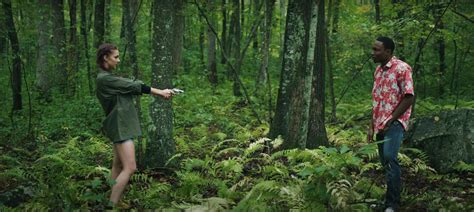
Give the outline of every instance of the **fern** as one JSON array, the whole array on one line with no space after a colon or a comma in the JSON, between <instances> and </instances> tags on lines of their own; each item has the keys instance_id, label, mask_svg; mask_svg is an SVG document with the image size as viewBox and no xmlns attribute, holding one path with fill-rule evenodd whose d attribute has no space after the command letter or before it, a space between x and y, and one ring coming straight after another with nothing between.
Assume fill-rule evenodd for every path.
<instances>
[{"instance_id":1,"label":"fern","mask_svg":"<svg viewBox=\"0 0 474 212\"><path fill-rule=\"evenodd\" d=\"M261 151L264 147L265 141L269 141L271 140L266 138L262 138L254 142L250 143L249 147L244 151L244 157L247 157L254 153L258 151Z\"/></svg>"},{"instance_id":2,"label":"fern","mask_svg":"<svg viewBox=\"0 0 474 212\"><path fill-rule=\"evenodd\" d=\"M474 164L470 163L468 164L463 161L459 161L454 167L454 170L461 172L472 172L470 173L474 172Z\"/></svg>"},{"instance_id":3,"label":"fern","mask_svg":"<svg viewBox=\"0 0 474 212\"><path fill-rule=\"evenodd\" d=\"M339 209L346 208L350 200L351 195L351 191L352 185L349 181L345 179L341 179L341 180L334 181L327 183L326 188L327 186L327 192L331 194L331 199L335 201L336 203L335 208Z\"/></svg>"},{"instance_id":4,"label":"fern","mask_svg":"<svg viewBox=\"0 0 474 212\"><path fill-rule=\"evenodd\" d=\"M243 170L243 166L240 161L239 161L236 159L228 159L230 160L225 160L220 162L216 164L217 166L222 172L224 176L232 176L236 177L240 176Z\"/></svg>"}]
</instances>

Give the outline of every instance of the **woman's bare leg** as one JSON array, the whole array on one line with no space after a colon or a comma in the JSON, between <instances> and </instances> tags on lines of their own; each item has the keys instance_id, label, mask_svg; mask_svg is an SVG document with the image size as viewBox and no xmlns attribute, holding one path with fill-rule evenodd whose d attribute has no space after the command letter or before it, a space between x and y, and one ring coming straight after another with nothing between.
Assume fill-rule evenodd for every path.
<instances>
[{"instance_id":1,"label":"woman's bare leg","mask_svg":"<svg viewBox=\"0 0 474 212\"><path fill-rule=\"evenodd\" d=\"M129 140L119 144L114 144L115 148L120 160L122 165L122 169L116 179L116 184L112 187L112 191L110 201L116 204L119 200L129 180L131 175L136 171L135 152L133 141Z\"/></svg>"},{"instance_id":2,"label":"woman's bare leg","mask_svg":"<svg viewBox=\"0 0 474 212\"><path fill-rule=\"evenodd\" d=\"M113 145L113 160L111 174L112 179L116 180L116 179L122 170L122 164L120 160L120 158L117 151L116 145Z\"/></svg>"}]
</instances>

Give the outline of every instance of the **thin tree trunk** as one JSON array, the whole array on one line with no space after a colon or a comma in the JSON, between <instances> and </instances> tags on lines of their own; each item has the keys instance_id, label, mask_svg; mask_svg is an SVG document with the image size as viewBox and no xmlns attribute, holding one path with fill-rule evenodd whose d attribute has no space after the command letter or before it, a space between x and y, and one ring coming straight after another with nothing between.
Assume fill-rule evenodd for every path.
<instances>
[{"instance_id":1,"label":"thin tree trunk","mask_svg":"<svg viewBox=\"0 0 474 212\"><path fill-rule=\"evenodd\" d=\"M253 13L254 17L259 17L260 9L259 11L260 0L254 0L253 3L254 5L253 9ZM253 41L253 49L256 51L254 52L258 52L258 37L260 36L256 36L254 40ZM256 30L256 34L260 34L258 32L260 27L259 26ZM252 4L250 3L249 5L251 6Z\"/></svg>"},{"instance_id":2,"label":"thin tree trunk","mask_svg":"<svg viewBox=\"0 0 474 212\"><path fill-rule=\"evenodd\" d=\"M135 15L137 14L138 6L139 3L138 0L122 0L122 21L123 19L122 27L124 48L123 59L125 62L126 67L130 68L133 75L135 79L141 79L141 73L139 72L137 55L136 50L136 38L134 22ZM143 140L141 136L137 140L137 163L141 169L144 167L143 160L143 153L142 144ZM140 122L141 128L144 129L144 126L142 121L141 101L138 97L135 102L135 106Z\"/></svg>"},{"instance_id":3,"label":"thin tree trunk","mask_svg":"<svg viewBox=\"0 0 474 212\"><path fill-rule=\"evenodd\" d=\"M243 30L241 31L245 31L245 16L244 12L245 6L245 0L240 0L239 14L240 16L240 28ZM242 34L246 33L244 32L240 33Z\"/></svg>"},{"instance_id":4,"label":"thin tree trunk","mask_svg":"<svg viewBox=\"0 0 474 212\"><path fill-rule=\"evenodd\" d=\"M212 31L211 27L208 26L207 34L209 47L208 48L208 78L210 82L213 86L214 87L216 86L218 82L217 75L216 52L216 38L213 32ZM210 13L209 17L211 25L215 27L215 19L214 10L215 6L213 0L208 0L207 3L207 9L208 13Z\"/></svg>"},{"instance_id":5,"label":"thin tree trunk","mask_svg":"<svg viewBox=\"0 0 474 212\"><path fill-rule=\"evenodd\" d=\"M287 4L287 0L279 0L280 10L280 30L278 31L282 32L280 34L280 42L281 46L284 46L284 44L285 30L282 30L286 28ZM283 55L282 53L281 55Z\"/></svg>"},{"instance_id":6,"label":"thin tree trunk","mask_svg":"<svg viewBox=\"0 0 474 212\"><path fill-rule=\"evenodd\" d=\"M0 19L0 54L1 54L5 53L8 47L8 38L7 33L8 35L6 28L4 19L5 15L2 8L2 10L0 12L0 17L3 17L1 18Z\"/></svg>"},{"instance_id":7,"label":"thin tree trunk","mask_svg":"<svg viewBox=\"0 0 474 212\"><path fill-rule=\"evenodd\" d=\"M69 29L70 31L69 36L68 55L68 59L67 76L68 76L67 81L71 82L68 88L68 95L73 96L76 92L77 80L78 76L77 76L79 68L79 54L77 53L78 49L77 28L76 7L77 9L76 0L69 0L69 6L70 24Z\"/></svg>"},{"instance_id":8,"label":"thin tree trunk","mask_svg":"<svg viewBox=\"0 0 474 212\"><path fill-rule=\"evenodd\" d=\"M227 46L228 46L227 41L227 17L226 0L222 0L222 10L221 8L223 18L222 23L222 31L221 36L222 40L221 53L221 64L226 64L226 60L224 55L229 55L229 52L226 50L228 49Z\"/></svg>"},{"instance_id":9,"label":"thin tree trunk","mask_svg":"<svg viewBox=\"0 0 474 212\"><path fill-rule=\"evenodd\" d=\"M437 42L438 46L438 51L440 63L439 64L439 72L437 73L438 77L438 91L439 97L445 96L444 95L445 91L445 87L444 89L446 78L445 80L446 71L445 52L445 41L444 37L442 33L439 33ZM440 20L439 27L440 30L444 30L444 26L442 20Z\"/></svg>"},{"instance_id":10,"label":"thin tree trunk","mask_svg":"<svg viewBox=\"0 0 474 212\"><path fill-rule=\"evenodd\" d=\"M331 122L335 122L337 121L336 110L336 105L334 87L334 68L332 62L332 55L330 42L329 37L329 30L326 29L326 40L325 38L326 46L326 54L327 52L326 58L328 66L328 74L329 74L328 78L330 95L331 105Z\"/></svg>"},{"instance_id":11,"label":"thin tree trunk","mask_svg":"<svg viewBox=\"0 0 474 212\"><path fill-rule=\"evenodd\" d=\"M338 27L339 17L339 13L341 0L335 0L334 11L334 13L332 25L332 33L337 33Z\"/></svg>"},{"instance_id":12,"label":"thin tree trunk","mask_svg":"<svg viewBox=\"0 0 474 212\"><path fill-rule=\"evenodd\" d=\"M175 23L174 32L174 40L175 38L174 44L175 48L172 48L173 60L173 71L176 76L181 68L182 58L183 39L184 31L184 14L183 8L184 10L184 4L183 0L175 0L174 3L174 16L173 20Z\"/></svg>"},{"instance_id":13,"label":"thin tree trunk","mask_svg":"<svg viewBox=\"0 0 474 212\"><path fill-rule=\"evenodd\" d=\"M457 70L457 62L458 48L457 44L456 39L453 39L454 50L453 59L453 64L452 75L450 85L450 89L452 93L454 90L454 83L455 77Z\"/></svg>"},{"instance_id":14,"label":"thin tree trunk","mask_svg":"<svg viewBox=\"0 0 474 212\"><path fill-rule=\"evenodd\" d=\"M242 96L241 90L240 89L240 85L237 78L238 78L240 74L241 64L238 60L241 58L240 46L241 40L241 22L240 24L241 11L240 7L239 0L233 0L232 4L233 8L233 13L231 19L231 29L232 27L231 33L232 31L231 36L233 37L231 45L232 45L232 52L234 64L235 72L232 76L233 80L233 92L234 96Z\"/></svg>"},{"instance_id":15,"label":"thin tree trunk","mask_svg":"<svg viewBox=\"0 0 474 212\"><path fill-rule=\"evenodd\" d=\"M375 20L377 24L380 24L381 19L380 16L380 0L374 0L375 6Z\"/></svg>"},{"instance_id":16,"label":"thin tree trunk","mask_svg":"<svg viewBox=\"0 0 474 212\"><path fill-rule=\"evenodd\" d=\"M2 2L5 18L5 24L9 39L11 47L12 47L13 59L11 77L11 84L13 101L12 108L13 111L20 110L22 109L22 97L21 95L22 83L21 79L22 75L22 71L20 55L20 47L17 34L16 29L13 18L12 9L12 5L10 0L4 0Z\"/></svg>"},{"instance_id":17,"label":"thin tree trunk","mask_svg":"<svg viewBox=\"0 0 474 212\"><path fill-rule=\"evenodd\" d=\"M81 26L80 28L83 39L83 45L87 70L87 81L90 95L93 95L92 79L92 75L91 71L89 54L88 35L87 31L85 30L88 29L87 23L88 25L86 14L87 9L86 6L86 0L80 0L81 8Z\"/></svg>"},{"instance_id":18,"label":"thin tree trunk","mask_svg":"<svg viewBox=\"0 0 474 212\"><path fill-rule=\"evenodd\" d=\"M325 39L326 35L325 20L325 10L324 6L325 0L320 0L318 6L318 17L316 42L315 57L315 66L313 70L313 79L312 83L313 87L311 90L311 94L310 117L308 133L308 138L306 147L311 149L316 148L320 146L327 146L328 142L327 135L325 127L325 76L324 72L325 64Z\"/></svg>"},{"instance_id":19,"label":"thin tree trunk","mask_svg":"<svg viewBox=\"0 0 474 212\"><path fill-rule=\"evenodd\" d=\"M173 62L171 49L175 46L173 45L174 37L173 32L174 22L172 21L174 10L174 0L164 0L159 3L153 4L153 29L152 58L156 58L152 64L152 86L161 89L172 88L172 74ZM150 113L152 120L152 124L150 134L150 140L147 142L144 163L147 167L151 168L162 167L170 157L174 155L176 150L175 143L173 139L173 118L172 101L162 99L158 97L154 99L151 105Z\"/></svg>"},{"instance_id":20,"label":"thin tree trunk","mask_svg":"<svg viewBox=\"0 0 474 212\"><path fill-rule=\"evenodd\" d=\"M111 36L110 34L112 25L111 22L111 0L103 0L105 1L104 6L104 38L103 40L104 42L110 40ZM99 1L101 0L97 0L95 1Z\"/></svg>"},{"instance_id":21,"label":"thin tree trunk","mask_svg":"<svg viewBox=\"0 0 474 212\"><path fill-rule=\"evenodd\" d=\"M49 73L50 68L49 64L49 60L48 56L50 55L49 43L50 29L50 4L49 0L39 0L38 8L39 14L39 19L37 23L38 37L38 48L36 60L36 75L35 86L39 93L39 98L49 102L51 101L51 96L50 92L51 84Z\"/></svg>"},{"instance_id":22,"label":"thin tree trunk","mask_svg":"<svg viewBox=\"0 0 474 212\"><path fill-rule=\"evenodd\" d=\"M255 86L256 90L259 90L260 85L265 85L267 81L268 77L267 74L268 70L269 58L270 43L271 39L272 21L273 8L275 3L275 0L264 0L265 8L265 16L264 29L263 27L264 34L261 61L261 65L257 80ZM254 9L257 10L257 8Z\"/></svg>"},{"instance_id":23,"label":"thin tree trunk","mask_svg":"<svg viewBox=\"0 0 474 212\"><path fill-rule=\"evenodd\" d=\"M203 69L207 66L205 66L204 53L204 46L205 38L204 34L205 30L204 21L203 22L201 17L200 19L199 34L199 52L201 68Z\"/></svg>"},{"instance_id":24,"label":"thin tree trunk","mask_svg":"<svg viewBox=\"0 0 474 212\"><path fill-rule=\"evenodd\" d=\"M396 33L394 36L395 44L397 47L397 51L396 56L397 54L398 58L404 61L405 61L404 42L404 38L402 34L403 33ZM392 4L397 5L397 4L402 5L397 8L397 20L401 21L404 17L404 12L406 5L404 4L404 0L392 0Z\"/></svg>"},{"instance_id":25,"label":"thin tree trunk","mask_svg":"<svg viewBox=\"0 0 474 212\"><path fill-rule=\"evenodd\" d=\"M94 20L94 48L98 48L98 46L104 42L105 25L104 21L105 17L105 0L97 0L95 1Z\"/></svg>"},{"instance_id":26,"label":"thin tree trunk","mask_svg":"<svg viewBox=\"0 0 474 212\"><path fill-rule=\"evenodd\" d=\"M63 69L68 66L67 54L66 43L67 43L66 38L66 34L64 16L64 12L63 0L52 0L51 3L52 7L53 29L53 38L55 46L55 52L54 56L55 60L54 61L56 65L54 69L55 71L57 85L59 86L61 93L65 94L68 86L68 73Z\"/></svg>"}]
</instances>

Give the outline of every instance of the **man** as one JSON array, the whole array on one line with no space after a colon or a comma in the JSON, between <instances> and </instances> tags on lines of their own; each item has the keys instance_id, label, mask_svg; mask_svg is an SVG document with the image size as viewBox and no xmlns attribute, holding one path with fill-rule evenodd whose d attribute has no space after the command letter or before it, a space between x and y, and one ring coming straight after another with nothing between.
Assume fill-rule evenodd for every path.
<instances>
[{"instance_id":1,"label":"man","mask_svg":"<svg viewBox=\"0 0 474 212\"><path fill-rule=\"evenodd\" d=\"M372 119L370 128L368 132L368 142L372 142L374 133L376 134L376 141L384 140L384 143L377 144L381 162L384 167L387 186L387 190L385 198L385 204L386 212L397 211L400 205L401 177L401 170L397 158L404 132L407 128L408 123L411 112L411 106L414 101L414 92L411 67L406 63L393 56L395 46L393 40L387 37L378 37L372 47L372 58L375 63L381 63L376 69L374 75L374 84L372 94Z\"/></svg>"}]
</instances>

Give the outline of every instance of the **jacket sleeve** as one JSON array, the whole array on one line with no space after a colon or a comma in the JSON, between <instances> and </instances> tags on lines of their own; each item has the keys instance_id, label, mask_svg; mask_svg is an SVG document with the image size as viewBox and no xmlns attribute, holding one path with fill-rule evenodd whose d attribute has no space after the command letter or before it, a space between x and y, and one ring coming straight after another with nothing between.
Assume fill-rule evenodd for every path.
<instances>
[{"instance_id":1,"label":"jacket sleeve","mask_svg":"<svg viewBox=\"0 0 474 212\"><path fill-rule=\"evenodd\" d=\"M137 80L138 81L134 81L130 79L109 75L107 76L102 78L101 83L105 92L109 94L122 94L141 95L142 93L142 82Z\"/></svg>"}]
</instances>

